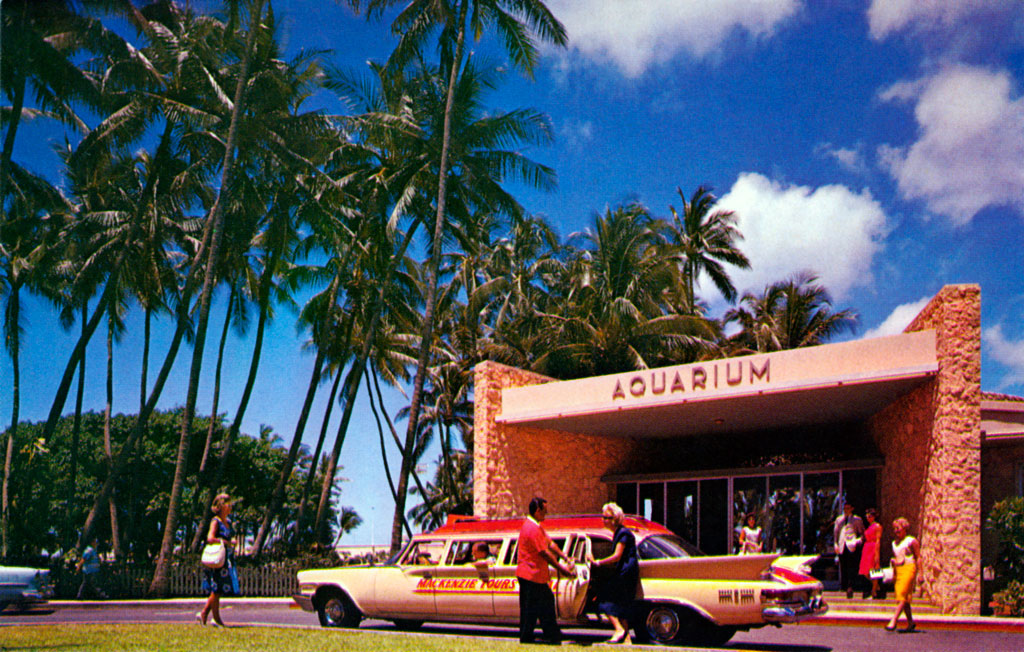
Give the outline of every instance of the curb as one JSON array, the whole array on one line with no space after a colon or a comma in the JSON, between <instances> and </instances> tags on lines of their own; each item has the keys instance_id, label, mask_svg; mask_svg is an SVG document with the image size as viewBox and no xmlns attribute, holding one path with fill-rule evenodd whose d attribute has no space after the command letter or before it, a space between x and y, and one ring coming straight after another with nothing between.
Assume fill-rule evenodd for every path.
<instances>
[{"instance_id":1,"label":"curb","mask_svg":"<svg viewBox=\"0 0 1024 652\"><path fill-rule=\"evenodd\" d=\"M986 616L948 616L924 614L914 617L919 629L958 631L998 632L1024 634L1024 618L1009 618ZM47 601L46 605L55 609L90 609L115 607L124 609L147 608L156 605L190 607L204 604L207 598L174 598L151 600L93 600L89 601L67 600ZM864 627L883 627L892 615L888 612L866 612L831 610L825 614L802 621L794 625ZM225 598L221 599L223 605L243 604L295 609L299 608L290 597L244 598Z\"/></svg>"},{"instance_id":2,"label":"curb","mask_svg":"<svg viewBox=\"0 0 1024 652\"><path fill-rule=\"evenodd\" d=\"M950 616L929 614L915 616L914 620L919 630L927 629L953 631L965 631L998 632L1024 634L1024 618L1009 618L985 616ZM807 625L873 627L884 627L891 617L890 612L858 612L837 610L797 623ZM901 618L900 627L905 626L905 619Z\"/></svg>"}]
</instances>

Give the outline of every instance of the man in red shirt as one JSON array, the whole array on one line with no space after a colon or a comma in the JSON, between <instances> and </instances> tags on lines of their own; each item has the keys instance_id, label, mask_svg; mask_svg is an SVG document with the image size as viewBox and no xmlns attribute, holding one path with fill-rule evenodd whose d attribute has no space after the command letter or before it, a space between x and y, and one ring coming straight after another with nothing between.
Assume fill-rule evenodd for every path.
<instances>
[{"instance_id":1,"label":"man in red shirt","mask_svg":"<svg viewBox=\"0 0 1024 652\"><path fill-rule=\"evenodd\" d=\"M561 644L561 631L557 624L554 595L549 585L550 575L548 563L570 577L575 577L575 569L569 558L552 542L541 524L547 515L546 500L536 496L529 504L529 516L524 522L520 531L518 547L518 561L516 575L519 585L520 643L534 643L534 627L539 619L547 643Z\"/></svg>"}]
</instances>

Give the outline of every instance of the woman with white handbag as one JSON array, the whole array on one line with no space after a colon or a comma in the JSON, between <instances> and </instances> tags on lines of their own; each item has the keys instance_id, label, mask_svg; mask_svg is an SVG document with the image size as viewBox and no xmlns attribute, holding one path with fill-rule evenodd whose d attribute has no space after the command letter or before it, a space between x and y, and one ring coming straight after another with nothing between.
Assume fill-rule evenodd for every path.
<instances>
[{"instance_id":1,"label":"woman with white handbag","mask_svg":"<svg viewBox=\"0 0 1024 652\"><path fill-rule=\"evenodd\" d=\"M204 567L204 578L202 585L203 591L209 591L210 595L202 611L196 614L196 620L205 625L209 616L213 615L213 623L217 626L225 626L220 617L219 603L222 595L236 596L240 594L236 569L234 563L234 534L230 516L232 505L230 496L224 492L215 497L211 510L217 515L211 521L206 544L202 554L202 563Z\"/></svg>"},{"instance_id":2,"label":"woman with white handbag","mask_svg":"<svg viewBox=\"0 0 1024 652\"><path fill-rule=\"evenodd\" d=\"M893 553L892 565L894 572L895 591L897 600L897 606L894 614L889 622L884 628L888 631L895 631L901 612L906 614L908 625L904 632L912 632L916 629L911 608L911 602L916 574L916 563L920 556L920 545L917 539L909 534L910 523L907 519L900 517L893 522L895 537L892 543Z\"/></svg>"}]
</instances>

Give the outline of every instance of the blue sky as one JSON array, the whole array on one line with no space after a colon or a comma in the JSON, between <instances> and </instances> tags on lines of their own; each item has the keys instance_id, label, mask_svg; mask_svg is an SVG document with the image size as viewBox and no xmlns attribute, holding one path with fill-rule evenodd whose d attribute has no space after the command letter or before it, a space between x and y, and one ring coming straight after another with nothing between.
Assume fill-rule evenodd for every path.
<instances>
[{"instance_id":1,"label":"blue sky","mask_svg":"<svg viewBox=\"0 0 1024 652\"><path fill-rule=\"evenodd\" d=\"M560 187L550 194L513 187L527 210L547 216L563 236L587 227L597 210L636 199L662 217L700 184L713 186L722 207L736 211L753 270L733 274L740 291L753 290L807 268L819 275L840 308L853 308L861 316L856 338L898 332L944 284L978 283L982 290L982 388L1024 396L1024 3L1020 0L716 0L549 0L548 5L569 30L570 46L563 50L546 49L533 81L511 71L487 103L497 111L529 106L549 114L556 134L555 144L527 152L557 171ZM330 48L333 62L353 70L386 57L393 43L386 24L368 23L330 0L275 1L288 48ZM254 433L263 422L290 441L313 361L291 315L283 311L276 320L244 429ZM342 502L356 507L367 523L348 538L349 543L383 542L389 534L392 506L384 483L376 430L363 395L342 454L347 479ZM29 300L22 367L22 419L43 420L74 339L57 328L48 307ZM116 412L136 410L142 321L133 313L128 335L116 350ZM234 414L251 350L250 338L232 336L220 409ZM39 172L54 169L47 147L54 133L35 123L20 132L16 158ZM102 411L104 346L100 335L90 350L86 407ZM180 355L162 404L169 408L184 401L188 353ZM504 67L499 50L488 39L474 45L476 57ZM326 398L321 394L303 441L314 444ZM716 316L726 307L707 283L701 287ZM0 425L10 421L10 390L1 390ZM10 387L10 360L0 359L0 388ZM209 411L211 386L202 384L198 410ZM162 328L152 350L159 356L169 335ZM205 370L212 370L215 341L210 342ZM337 103L319 96L325 110L338 111ZM392 411L407 401L395 391Z\"/></svg>"}]
</instances>

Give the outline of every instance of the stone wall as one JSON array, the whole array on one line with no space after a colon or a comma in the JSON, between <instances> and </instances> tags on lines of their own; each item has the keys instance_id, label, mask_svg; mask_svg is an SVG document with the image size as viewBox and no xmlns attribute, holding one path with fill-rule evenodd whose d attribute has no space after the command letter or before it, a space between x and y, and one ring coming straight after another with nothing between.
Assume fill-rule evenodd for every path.
<instances>
[{"instance_id":1,"label":"stone wall","mask_svg":"<svg viewBox=\"0 0 1024 652\"><path fill-rule=\"evenodd\" d=\"M907 394L873 417L871 427L886 463L881 475L882 512L886 530L883 541L892 540L891 520L900 515L908 517L921 542L921 560L919 566L919 590L950 614L980 614L981 588L981 430L980 351L980 288L976 285L944 286L905 331L936 330L938 373L935 379Z\"/></svg>"},{"instance_id":2,"label":"stone wall","mask_svg":"<svg viewBox=\"0 0 1024 652\"><path fill-rule=\"evenodd\" d=\"M530 498L539 494L551 502L551 514L598 513L603 503L611 499L608 487L599 479L634 451L634 443L629 439L598 437L497 423L495 418L501 413L501 389L550 382L549 377L491 362L476 365L474 383L474 515L483 518L499 518L523 515Z\"/></svg>"}]
</instances>

